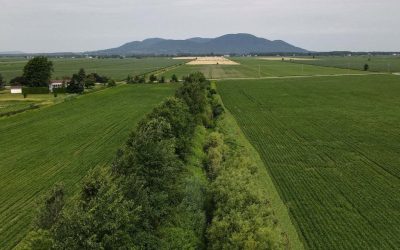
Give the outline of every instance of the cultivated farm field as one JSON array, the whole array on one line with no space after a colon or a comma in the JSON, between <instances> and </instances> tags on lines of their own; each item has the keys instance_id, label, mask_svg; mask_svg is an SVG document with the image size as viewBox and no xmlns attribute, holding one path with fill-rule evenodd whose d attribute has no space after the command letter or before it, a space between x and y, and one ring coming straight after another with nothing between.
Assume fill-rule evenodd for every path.
<instances>
[{"instance_id":1,"label":"cultivated farm field","mask_svg":"<svg viewBox=\"0 0 400 250\"><path fill-rule=\"evenodd\" d=\"M304 64L321 66L341 68L346 69L363 70L365 64L369 64L369 71L377 72L398 73L400 72L400 56L323 56L321 57L316 57L316 60L294 60L294 62Z\"/></svg>"},{"instance_id":2,"label":"cultivated farm field","mask_svg":"<svg viewBox=\"0 0 400 250\"><path fill-rule=\"evenodd\" d=\"M306 247L313 249L396 249L400 244L399 236L400 232L400 147L400 97L400 77L388 75L366 76L316 77L293 79L277 79L222 81L217 84L225 105L235 117L247 137L260 154L289 212Z\"/></svg>"},{"instance_id":3,"label":"cultivated farm field","mask_svg":"<svg viewBox=\"0 0 400 250\"><path fill-rule=\"evenodd\" d=\"M193 72L198 71L202 72L207 78L212 79L248 78L272 77L291 76L325 75L342 74L364 74L367 72L356 70L351 70L345 69L324 67L304 64L290 63L282 61L277 61L265 60L261 58L253 57L249 58L245 57L228 58L240 64L238 65L184 65L177 67L162 74L168 79L174 74L181 78Z\"/></svg>"},{"instance_id":4,"label":"cultivated farm field","mask_svg":"<svg viewBox=\"0 0 400 250\"><path fill-rule=\"evenodd\" d=\"M108 164L113 160L116 151L124 142L139 120L166 97L173 94L176 85L165 84L166 85L126 85L100 91L79 97L54 105L8 117L0 118L1 141L0 164L0 249L9 249L16 245L29 230L29 226L35 213L35 207L38 197L49 189L56 183L62 181L65 185L70 194L77 190L79 182L89 169Z\"/></svg>"},{"instance_id":5,"label":"cultivated farm field","mask_svg":"<svg viewBox=\"0 0 400 250\"><path fill-rule=\"evenodd\" d=\"M127 58L121 59L109 58L105 59L87 58L78 58L74 59L70 58L49 58L54 64L54 70L53 78L57 78L61 79L65 76L70 76L81 68L85 69L86 73L96 73L110 77L116 80L124 80L129 74L133 76L153 71L162 68L167 67L186 62L186 60L174 60L170 58L164 58L161 57L157 58L143 58L139 59L135 58ZM0 58L0 72L7 81L8 81L17 76L22 75L22 71L28 60L24 58Z\"/></svg>"}]
</instances>

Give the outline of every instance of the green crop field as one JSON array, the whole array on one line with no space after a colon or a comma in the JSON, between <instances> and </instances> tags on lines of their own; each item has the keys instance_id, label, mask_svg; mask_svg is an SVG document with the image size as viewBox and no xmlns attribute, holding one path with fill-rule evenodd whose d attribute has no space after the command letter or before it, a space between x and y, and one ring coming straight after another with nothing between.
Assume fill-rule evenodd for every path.
<instances>
[{"instance_id":1,"label":"green crop field","mask_svg":"<svg viewBox=\"0 0 400 250\"><path fill-rule=\"evenodd\" d=\"M57 182L63 181L70 193L75 191L79 182L89 169L110 163L115 155L116 150L124 143L130 132L134 129L136 122L167 96L173 94L176 85L164 84L166 85L126 85L89 94L62 103L9 117L0 118L1 143L0 162L0 249L8 249L14 246L27 232L35 210L35 204L38 197Z\"/></svg>"},{"instance_id":2,"label":"green crop field","mask_svg":"<svg viewBox=\"0 0 400 250\"><path fill-rule=\"evenodd\" d=\"M70 76L81 68L85 69L88 74L93 72L113 78L117 80L122 80L126 78L128 74L135 75L141 74L153 71L160 68L167 67L186 61L174 60L170 58L146 58L138 59L134 58L116 59L97 59L93 58L91 59L87 58L71 59L67 58L63 59L59 59L49 58L54 64L54 70L53 78L61 78L65 76ZM8 81L17 76L22 75L23 66L29 61L23 58L0 58L0 74Z\"/></svg>"},{"instance_id":3,"label":"green crop field","mask_svg":"<svg viewBox=\"0 0 400 250\"><path fill-rule=\"evenodd\" d=\"M347 69L363 70L365 64L369 64L369 70L376 72L400 72L400 56L339 56L325 56L321 57L316 57L316 60L298 61L295 60L296 63L332 67Z\"/></svg>"},{"instance_id":4,"label":"green crop field","mask_svg":"<svg viewBox=\"0 0 400 250\"><path fill-rule=\"evenodd\" d=\"M192 72L199 71L203 73L207 78L212 79L243 78L275 77L286 76L322 75L341 74L363 74L363 71L323 67L311 65L266 60L254 57L248 58L242 57L244 58L229 58L241 64L239 65L183 65L167 72L163 74L168 80L174 73L180 78L187 75Z\"/></svg>"},{"instance_id":5,"label":"green crop field","mask_svg":"<svg viewBox=\"0 0 400 250\"><path fill-rule=\"evenodd\" d=\"M283 200L287 206L306 247L313 249L397 249L400 245L400 145L400 77L391 75L366 76L315 77L296 79L279 79L222 81L217 84L225 105L233 114L249 140L259 152Z\"/></svg>"}]
</instances>

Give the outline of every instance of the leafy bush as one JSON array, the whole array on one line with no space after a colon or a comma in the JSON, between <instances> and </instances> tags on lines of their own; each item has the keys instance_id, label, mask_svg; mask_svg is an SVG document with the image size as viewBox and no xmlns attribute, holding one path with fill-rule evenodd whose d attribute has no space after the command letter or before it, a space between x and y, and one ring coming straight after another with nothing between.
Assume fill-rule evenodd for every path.
<instances>
[{"instance_id":1,"label":"leafy bush","mask_svg":"<svg viewBox=\"0 0 400 250\"><path fill-rule=\"evenodd\" d=\"M207 170L209 178L213 180L214 179L218 176L222 167L223 158L224 150L225 147L223 139L223 135L217 132L212 132L209 136L208 141L205 148L207 152Z\"/></svg>"},{"instance_id":2,"label":"leafy bush","mask_svg":"<svg viewBox=\"0 0 400 250\"><path fill-rule=\"evenodd\" d=\"M171 131L176 139L176 152L183 160L189 148L190 138L193 133L194 125L192 116L189 111L189 107L181 99L175 98L168 98L164 103L154 109L152 113L147 116L147 119L160 118L164 118L171 126Z\"/></svg>"},{"instance_id":3,"label":"leafy bush","mask_svg":"<svg viewBox=\"0 0 400 250\"><path fill-rule=\"evenodd\" d=\"M238 154L230 157L228 161L224 163L212 185L212 190L215 207L211 224L208 230L209 245L210 249L283 249L284 247L280 232L277 228L278 225L270 206L270 202L266 198L261 186L256 182L257 169L248 157L243 155Z\"/></svg>"},{"instance_id":4,"label":"leafy bush","mask_svg":"<svg viewBox=\"0 0 400 250\"><path fill-rule=\"evenodd\" d=\"M45 196L43 198L42 206L40 206L39 212L35 222L36 227L42 229L47 230L51 228L58 220L65 203L65 192L63 184L56 184L49 193Z\"/></svg>"},{"instance_id":5,"label":"leafy bush","mask_svg":"<svg viewBox=\"0 0 400 250\"><path fill-rule=\"evenodd\" d=\"M115 87L116 85L116 84L115 80L111 79L109 81L108 79L107 87Z\"/></svg>"},{"instance_id":6,"label":"leafy bush","mask_svg":"<svg viewBox=\"0 0 400 250\"><path fill-rule=\"evenodd\" d=\"M170 82L175 83L179 81L177 76L174 74L171 76L171 78Z\"/></svg>"},{"instance_id":7,"label":"leafy bush","mask_svg":"<svg viewBox=\"0 0 400 250\"><path fill-rule=\"evenodd\" d=\"M61 88L53 88L53 93L62 94L63 94L67 93L67 89L63 87Z\"/></svg>"},{"instance_id":8,"label":"leafy bush","mask_svg":"<svg viewBox=\"0 0 400 250\"><path fill-rule=\"evenodd\" d=\"M129 200L125 199L123 193L107 169L95 169L85 178L81 192L63 212L59 221L52 229L55 243L53 248L60 249L114 249L126 246L133 245L134 241L131 233L136 231L137 222L139 218L140 207Z\"/></svg>"},{"instance_id":9,"label":"leafy bush","mask_svg":"<svg viewBox=\"0 0 400 250\"><path fill-rule=\"evenodd\" d=\"M153 83L157 81L157 77L153 74L151 74L149 78L149 82Z\"/></svg>"}]
</instances>

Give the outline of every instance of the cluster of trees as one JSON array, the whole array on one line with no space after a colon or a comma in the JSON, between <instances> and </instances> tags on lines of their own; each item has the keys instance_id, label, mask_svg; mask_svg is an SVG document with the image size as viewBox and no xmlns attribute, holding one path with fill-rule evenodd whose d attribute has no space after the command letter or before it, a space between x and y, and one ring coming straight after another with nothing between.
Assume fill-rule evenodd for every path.
<instances>
[{"instance_id":1,"label":"cluster of trees","mask_svg":"<svg viewBox=\"0 0 400 250\"><path fill-rule=\"evenodd\" d=\"M276 249L282 247L270 206L256 181L256 170L243 155L237 156L225 142L222 134L211 131L219 130L216 123L223 111L223 107L219 105L215 90L200 72L185 77L183 85L176 92L175 97L169 98L140 121L136 129L129 137L124 147L117 152L116 158L111 166L103 168L96 168L84 178L80 192L67 202L63 185L57 185L43 199L33 229L18 247L20 249L206 249Z\"/></svg>"},{"instance_id":2,"label":"cluster of trees","mask_svg":"<svg viewBox=\"0 0 400 250\"><path fill-rule=\"evenodd\" d=\"M156 75L152 74L151 74L148 79L148 82L146 79L146 75L137 75L133 77L130 75L126 78L126 82L129 84L146 83L146 82L151 83L166 83L167 81L165 77L163 76L162 75L159 79ZM174 74L173 73L169 82L173 82L171 83L177 82L179 81L177 76Z\"/></svg>"},{"instance_id":3,"label":"cluster of trees","mask_svg":"<svg viewBox=\"0 0 400 250\"><path fill-rule=\"evenodd\" d=\"M78 73L72 75L71 79L68 81L67 92L70 93L82 93L86 87L88 89L93 87L96 83L101 83L105 85L107 84L108 86L112 87L116 85L115 81L105 76L101 76L96 73L91 73L87 75L84 69L82 68L81 68Z\"/></svg>"}]
</instances>

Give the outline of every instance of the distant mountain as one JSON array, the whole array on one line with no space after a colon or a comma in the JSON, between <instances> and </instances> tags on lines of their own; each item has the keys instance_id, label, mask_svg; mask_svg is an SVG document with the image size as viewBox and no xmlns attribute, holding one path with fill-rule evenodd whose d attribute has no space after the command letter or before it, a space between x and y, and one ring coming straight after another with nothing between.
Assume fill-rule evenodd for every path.
<instances>
[{"instance_id":1,"label":"distant mountain","mask_svg":"<svg viewBox=\"0 0 400 250\"><path fill-rule=\"evenodd\" d=\"M25 54L24 52L18 51L0 51L0 55L16 55Z\"/></svg>"},{"instance_id":2,"label":"distant mountain","mask_svg":"<svg viewBox=\"0 0 400 250\"><path fill-rule=\"evenodd\" d=\"M147 55L151 54L156 55L169 54L167 55L186 54L193 54L197 55L204 54L239 54L262 53L307 53L308 51L280 40L273 41L247 34L230 34L215 38L200 38L198 37L185 40L170 40L158 38L153 38L140 41L136 41L128 43L116 48L89 52L84 52L95 55Z\"/></svg>"}]
</instances>

